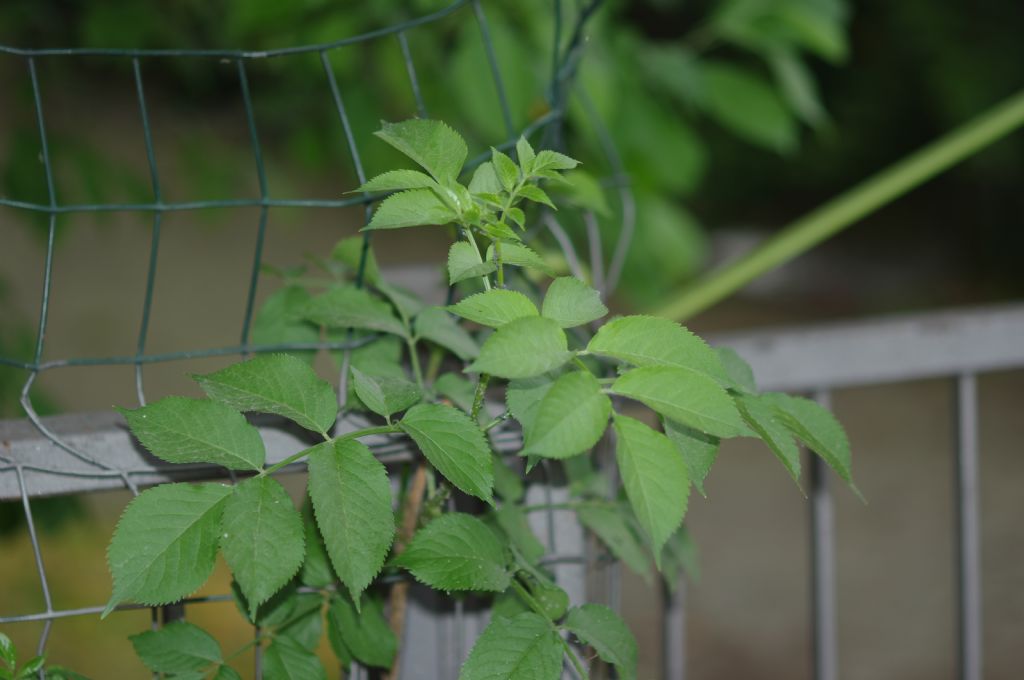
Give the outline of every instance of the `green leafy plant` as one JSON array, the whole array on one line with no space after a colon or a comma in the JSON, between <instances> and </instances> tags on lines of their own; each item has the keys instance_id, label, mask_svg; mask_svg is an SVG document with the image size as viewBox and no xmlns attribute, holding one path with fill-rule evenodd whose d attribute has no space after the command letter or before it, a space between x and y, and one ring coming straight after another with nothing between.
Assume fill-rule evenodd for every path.
<instances>
[{"instance_id":1,"label":"green leafy plant","mask_svg":"<svg viewBox=\"0 0 1024 680\"><path fill-rule=\"evenodd\" d=\"M89 680L84 676L59 666L45 666L45 656L38 655L31 658L23 663L19 664L17 649L11 639L4 634L0 632L0 680L28 680L41 677L47 680Z\"/></svg>"},{"instance_id":2,"label":"green leafy plant","mask_svg":"<svg viewBox=\"0 0 1024 680\"><path fill-rule=\"evenodd\" d=\"M460 678L558 678L565 658L585 677L586 672L571 639L589 647L622 678L636 677L637 645L627 626L611 609L594 603L572 606L544 564L545 549L529 529L528 513L548 507L524 505L526 474L536 464L563 466L579 521L629 567L648 577L650 560L672 583L692 551L683 524L691 484L700 491L724 437L760 437L797 482L800 474L798 440L814 451L852 486L849 443L836 418L809 399L757 391L750 368L731 350L715 349L672 320L628 315L600 324L608 312L597 291L578 278L554 277L545 259L521 241L532 211L555 208L544 186L560 182L577 161L519 139L514 159L497 149L460 184L468 149L460 135L439 121L413 120L384 126L376 135L420 166L384 172L357 190L391 193L379 203L366 231L450 224L458 238L450 247L446 272L460 299L447 306L429 306L412 293L384 281L370 250L357 240L343 240L323 264L324 278L284 271L285 285L267 301L254 323L257 342L309 341L325 336L358 340L358 348L335 354L341 376L339 393L312 370L310 354L266 354L196 378L207 399L172 397L123 413L134 435L151 453L171 463L207 462L250 476L235 485L170 483L144 491L126 507L108 550L114 589L106 613L125 601L161 606L187 597L206 582L219 550L232 570L240 612L261 629L266 678L326 677L315 650L324 629L340 662L395 668L409 577L445 593L477 593L494 597L493 617L463 666ZM154 672L223 678L237 677L215 639L192 624L179 622L131 638L140 657ZM242 413L275 413L323 440L268 466L260 434ZM387 469L361 439L406 436L421 454L394 493ZM299 511L272 473L300 460L308 464L308 498ZM488 435L511 418L524 433L518 457L496 456ZM614 441L622 493L591 462L590 451L606 436ZM339 417L360 411L366 426L339 430ZM459 512L448 508L452 494L461 496Z\"/></svg>"}]
</instances>

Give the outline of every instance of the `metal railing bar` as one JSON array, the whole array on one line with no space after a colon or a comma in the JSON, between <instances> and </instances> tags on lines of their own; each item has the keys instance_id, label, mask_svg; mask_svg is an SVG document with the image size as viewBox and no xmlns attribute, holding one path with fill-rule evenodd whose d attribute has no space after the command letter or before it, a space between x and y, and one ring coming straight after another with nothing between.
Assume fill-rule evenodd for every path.
<instances>
[{"instance_id":1,"label":"metal railing bar","mask_svg":"<svg viewBox=\"0 0 1024 680\"><path fill-rule=\"evenodd\" d=\"M813 677L817 680L838 680L838 653L834 516L834 507L830 489L829 468L823 459L809 451L810 459L810 504L812 579L812 631ZM815 401L825 408L831 407L829 391L821 390L814 394Z\"/></svg>"},{"instance_id":2,"label":"metal railing bar","mask_svg":"<svg viewBox=\"0 0 1024 680\"><path fill-rule=\"evenodd\" d=\"M956 442L957 558L958 630L958 677L962 680L980 680L983 676L983 658L980 544L978 436L979 423L977 380L975 374L965 373L956 377Z\"/></svg>"},{"instance_id":3,"label":"metal railing bar","mask_svg":"<svg viewBox=\"0 0 1024 680\"><path fill-rule=\"evenodd\" d=\"M53 610L52 601L38 539L23 473L19 466L16 470L21 500L34 557L46 608L45 614L52 614ZM52 624L52 619L47 618L40 636L36 654L41 656L44 652Z\"/></svg>"},{"instance_id":4,"label":"metal railing bar","mask_svg":"<svg viewBox=\"0 0 1024 680\"><path fill-rule=\"evenodd\" d=\"M427 118L427 110L418 79L414 62L412 58L407 36L405 32L401 31L397 35L407 73L409 77L411 87L417 109L417 115L422 118Z\"/></svg>"},{"instance_id":5,"label":"metal railing bar","mask_svg":"<svg viewBox=\"0 0 1024 680\"><path fill-rule=\"evenodd\" d=\"M510 138L514 137L515 130L504 84L494 47L485 13L478 0L471 0L473 9L481 35L486 56L498 97L506 133Z\"/></svg>"}]
</instances>

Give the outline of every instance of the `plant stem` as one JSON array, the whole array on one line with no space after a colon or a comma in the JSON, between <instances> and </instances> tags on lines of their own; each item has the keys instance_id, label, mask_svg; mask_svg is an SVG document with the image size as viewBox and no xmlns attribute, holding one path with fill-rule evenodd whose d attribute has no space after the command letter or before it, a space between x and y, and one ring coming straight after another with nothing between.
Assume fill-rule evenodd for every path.
<instances>
[{"instance_id":1,"label":"plant stem","mask_svg":"<svg viewBox=\"0 0 1024 680\"><path fill-rule=\"evenodd\" d=\"M489 431L511 417L511 413L507 410L501 414L493 419L481 428L485 432Z\"/></svg>"},{"instance_id":2,"label":"plant stem","mask_svg":"<svg viewBox=\"0 0 1024 680\"><path fill-rule=\"evenodd\" d=\"M486 390L490 377L488 374L481 373L479 379L474 396L474 399L471 410L471 419L477 424L480 411L483 405Z\"/></svg>"},{"instance_id":3,"label":"plant stem","mask_svg":"<svg viewBox=\"0 0 1024 680\"><path fill-rule=\"evenodd\" d=\"M411 366L418 386L421 390L424 388L424 380L416 345L418 341L414 338L410 337L406 341L410 357Z\"/></svg>"},{"instance_id":4,"label":"plant stem","mask_svg":"<svg viewBox=\"0 0 1024 680\"><path fill-rule=\"evenodd\" d=\"M326 443L334 443L376 434L395 433L400 431L398 424L391 424L389 425L370 427L347 433L333 438L329 438ZM256 476L261 477L269 475L286 466L308 455L321 444L319 444L298 452L259 472Z\"/></svg>"},{"instance_id":5,"label":"plant stem","mask_svg":"<svg viewBox=\"0 0 1024 680\"><path fill-rule=\"evenodd\" d=\"M766 272L793 259L811 248L1013 131L1024 124L1024 90L993 108L862 182L791 224L756 249L685 290L671 302L656 310L655 315L681 320L689 318L722 300Z\"/></svg>"},{"instance_id":6,"label":"plant stem","mask_svg":"<svg viewBox=\"0 0 1024 680\"><path fill-rule=\"evenodd\" d=\"M498 288L505 288L503 265L501 251L501 240L494 240L495 255L495 259L497 270L497 284Z\"/></svg>"},{"instance_id":7,"label":"plant stem","mask_svg":"<svg viewBox=\"0 0 1024 680\"><path fill-rule=\"evenodd\" d=\"M483 264L483 257L480 255L478 246L472 232L472 227L468 225L462 225L463 230L475 253L476 253L480 263ZM491 290L491 284L488 276L486 274L481 277L485 290Z\"/></svg>"}]
</instances>

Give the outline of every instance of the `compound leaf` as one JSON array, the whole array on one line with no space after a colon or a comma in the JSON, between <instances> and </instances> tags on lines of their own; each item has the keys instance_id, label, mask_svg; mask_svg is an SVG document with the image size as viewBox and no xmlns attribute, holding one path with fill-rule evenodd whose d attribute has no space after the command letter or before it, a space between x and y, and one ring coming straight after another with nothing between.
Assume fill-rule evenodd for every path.
<instances>
[{"instance_id":1,"label":"compound leaf","mask_svg":"<svg viewBox=\"0 0 1024 680\"><path fill-rule=\"evenodd\" d=\"M491 162L497 177L503 189L507 191L511 192L519 180L519 168L509 156L492 147L492 157Z\"/></svg>"},{"instance_id":2,"label":"compound leaf","mask_svg":"<svg viewBox=\"0 0 1024 680\"><path fill-rule=\"evenodd\" d=\"M265 680L327 680L326 672L321 662L314 652L307 649L294 639L286 636L281 636L273 639L264 653L263 670Z\"/></svg>"},{"instance_id":3,"label":"compound leaf","mask_svg":"<svg viewBox=\"0 0 1024 680\"><path fill-rule=\"evenodd\" d=\"M557 368L570 359L572 355L568 350L566 336L556 321L542 317L525 317L510 322L500 327L486 340L481 348L480 355L466 370L470 372L484 373L508 379L532 377Z\"/></svg>"},{"instance_id":4,"label":"compound leaf","mask_svg":"<svg viewBox=\"0 0 1024 680\"><path fill-rule=\"evenodd\" d=\"M459 175L468 153L466 143L456 131L441 121L425 119L413 119L395 123L382 122L382 129L374 134L427 170L438 182L445 184L453 180Z\"/></svg>"},{"instance_id":5,"label":"compound leaf","mask_svg":"<svg viewBox=\"0 0 1024 680\"><path fill-rule=\"evenodd\" d=\"M566 627L580 640L594 648L602 660L615 666L621 680L632 680L636 678L638 658L638 651L636 639L624 621L611 609L603 605L590 603L569 610L565 623Z\"/></svg>"},{"instance_id":6,"label":"compound leaf","mask_svg":"<svg viewBox=\"0 0 1024 680\"><path fill-rule=\"evenodd\" d=\"M318 377L308 363L288 354L270 354L257 357L210 374L193 376L210 398L225 403L241 411L253 411L281 415L314 432L325 432L333 426L338 412L337 399L331 385Z\"/></svg>"},{"instance_id":7,"label":"compound leaf","mask_svg":"<svg viewBox=\"0 0 1024 680\"><path fill-rule=\"evenodd\" d=\"M317 522L336 573L357 602L361 593L379 572L390 549L395 531L390 486L384 466L377 460L366 446L354 439L318 445L309 456L309 494L313 504Z\"/></svg>"},{"instance_id":8,"label":"compound leaf","mask_svg":"<svg viewBox=\"0 0 1024 680\"><path fill-rule=\"evenodd\" d=\"M400 191L410 189L430 189L439 188L437 182L429 176L421 172L407 169L399 169L385 172L366 182L354 191L359 192L379 192Z\"/></svg>"},{"instance_id":9,"label":"compound leaf","mask_svg":"<svg viewBox=\"0 0 1024 680\"><path fill-rule=\"evenodd\" d=\"M665 366L651 366L631 370L620 376L611 387L614 393L640 401L662 415L705 433L721 437L739 436L748 432L738 413L731 397L713 380L705 374L691 369Z\"/></svg>"},{"instance_id":10,"label":"compound leaf","mask_svg":"<svg viewBox=\"0 0 1024 680\"><path fill-rule=\"evenodd\" d=\"M225 558L249 605L251 618L255 617L257 608L288 582L302 565L305 550L302 518L293 506L290 497L280 483L268 477L256 477L238 484L225 504L221 524L222 529L221 546Z\"/></svg>"},{"instance_id":11,"label":"compound leaf","mask_svg":"<svg viewBox=\"0 0 1024 680\"><path fill-rule=\"evenodd\" d=\"M414 324L415 335L420 338L429 340L451 351L462 360L469 360L478 356L480 350L475 340L441 307L429 307L418 315Z\"/></svg>"},{"instance_id":12,"label":"compound leaf","mask_svg":"<svg viewBox=\"0 0 1024 680\"><path fill-rule=\"evenodd\" d=\"M764 442L783 465L798 485L801 471L800 451L791 433L770 400L766 400L763 395L743 395L736 398L735 402L744 420Z\"/></svg>"},{"instance_id":13,"label":"compound leaf","mask_svg":"<svg viewBox=\"0 0 1024 680\"><path fill-rule=\"evenodd\" d=\"M129 637L137 655L150 670L159 673L182 673L200 671L214 664L222 663L223 657L219 644L212 636L198 626L182 621L174 621L156 630L146 631Z\"/></svg>"},{"instance_id":14,"label":"compound leaf","mask_svg":"<svg viewBox=\"0 0 1024 680\"><path fill-rule=\"evenodd\" d=\"M145 448L161 459L174 463L204 462L241 470L260 470L266 458L264 444L257 429L247 422L242 415L227 405L216 401L170 396L134 410L117 409L125 418L129 427Z\"/></svg>"},{"instance_id":15,"label":"compound leaf","mask_svg":"<svg viewBox=\"0 0 1024 680\"><path fill-rule=\"evenodd\" d=\"M584 371L574 371L563 375L556 380L540 402L536 417L526 431L525 444L522 455L534 455L551 458L567 458L590 449L595 445L604 433L612 408L610 399L602 393L600 384L591 373Z\"/></svg>"},{"instance_id":16,"label":"compound leaf","mask_svg":"<svg viewBox=\"0 0 1024 680\"><path fill-rule=\"evenodd\" d=\"M127 506L116 528L107 552L108 563L113 579L113 593L103 615L107 615L120 602L132 600L148 605L162 605L185 598L202 586L213 570L220 536L220 521L225 499L231 494L232 487L211 483L197 485L177 483L163 485L144 491Z\"/></svg>"},{"instance_id":17,"label":"compound leaf","mask_svg":"<svg viewBox=\"0 0 1024 680\"><path fill-rule=\"evenodd\" d=\"M640 524L651 540L656 562L660 565L660 553L664 544L681 523L686 511L689 488L688 473L682 457L668 438L639 421L626 416L615 415L614 426L617 437L616 458L628 499Z\"/></svg>"},{"instance_id":18,"label":"compound leaf","mask_svg":"<svg viewBox=\"0 0 1024 680\"><path fill-rule=\"evenodd\" d=\"M333 595L328 612L328 635L334 647L343 649L364 665L381 668L391 668L398 645L397 639L384 615L382 607L379 601L366 595L362 599L361 606L357 609L349 599L342 595Z\"/></svg>"},{"instance_id":19,"label":"compound leaf","mask_svg":"<svg viewBox=\"0 0 1024 680\"><path fill-rule=\"evenodd\" d=\"M421 400L422 392L417 385L404 379L385 376L370 376L352 365L351 370L355 392L364 405L372 411L382 416L389 417L394 413L403 411Z\"/></svg>"},{"instance_id":20,"label":"compound leaf","mask_svg":"<svg viewBox=\"0 0 1024 680\"><path fill-rule=\"evenodd\" d=\"M577 278L571 277L559 277L552 282L547 291L542 306L542 315L556 321L562 328L569 328L585 324L605 316L609 311L601 300L600 293Z\"/></svg>"},{"instance_id":21,"label":"compound leaf","mask_svg":"<svg viewBox=\"0 0 1024 680\"><path fill-rule=\"evenodd\" d=\"M435 404L419 404L408 411L398 424L416 443L430 463L460 490L492 504L493 470L492 454L483 432L472 421L466 413L450 406Z\"/></svg>"},{"instance_id":22,"label":"compound leaf","mask_svg":"<svg viewBox=\"0 0 1024 680\"><path fill-rule=\"evenodd\" d=\"M403 323L395 316L389 304L375 297L366 290L352 286L342 286L330 290L313 298L305 308L305 317L318 324L332 328L352 328L385 332L403 337L407 337L407 330Z\"/></svg>"},{"instance_id":23,"label":"compound leaf","mask_svg":"<svg viewBox=\"0 0 1024 680\"><path fill-rule=\"evenodd\" d=\"M664 318L640 315L616 318L602 326L591 340L587 348L588 352L621 360L640 367L660 365L688 368L700 371L722 381L728 379L715 352L701 339L677 323Z\"/></svg>"},{"instance_id":24,"label":"compound leaf","mask_svg":"<svg viewBox=\"0 0 1024 680\"><path fill-rule=\"evenodd\" d=\"M536 154L533 165L533 173L537 175L545 171L555 170L559 171L564 170L571 170L578 166L579 162L561 153L549 150L542 150Z\"/></svg>"},{"instance_id":25,"label":"compound leaf","mask_svg":"<svg viewBox=\"0 0 1024 680\"><path fill-rule=\"evenodd\" d=\"M488 275L496 270L496 263L490 258L482 262L479 253L473 245L466 241L457 241L450 247L447 263L447 267L450 285L472 278L477 278Z\"/></svg>"},{"instance_id":26,"label":"compound leaf","mask_svg":"<svg viewBox=\"0 0 1024 680\"><path fill-rule=\"evenodd\" d=\"M509 586L510 576L506 564L504 548L490 528L474 516L463 513L448 513L432 521L417 532L405 550L394 560L396 565L407 569L421 582L433 588L448 591L481 591L502 592Z\"/></svg>"},{"instance_id":27,"label":"compound leaf","mask_svg":"<svg viewBox=\"0 0 1024 680\"><path fill-rule=\"evenodd\" d=\"M459 680L557 680L561 673L563 649L561 641L549 621L532 612L525 612L510 618L494 617L475 644L460 672Z\"/></svg>"},{"instance_id":28,"label":"compound leaf","mask_svg":"<svg viewBox=\"0 0 1024 680\"><path fill-rule=\"evenodd\" d=\"M851 456L849 440L842 426L832 413L815 402L807 399L780 393L766 393L760 397L775 409L788 429L826 462L847 483L853 485L851 470Z\"/></svg>"},{"instance_id":29,"label":"compound leaf","mask_svg":"<svg viewBox=\"0 0 1024 680\"><path fill-rule=\"evenodd\" d=\"M334 582L335 578L329 559L323 538L317 526L311 502L308 498L303 502L301 512L303 521L305 545L305 558L301 570L300 579L302 584L314 588L324 588Z\"/></svg>"},{"instance_id":30,"label":"compound leaf","mask_svg":"<svg viewBox=\"0 0 1024 680\"><path fill-rule=\"evenodd\" d=\"M523 294L517 291L496 288L469 296L448 308L453 313L470 321L486 326L498 328L519 318L534 317L538 315L537 309L533 302Z\"/></svg>"}]
</instances>

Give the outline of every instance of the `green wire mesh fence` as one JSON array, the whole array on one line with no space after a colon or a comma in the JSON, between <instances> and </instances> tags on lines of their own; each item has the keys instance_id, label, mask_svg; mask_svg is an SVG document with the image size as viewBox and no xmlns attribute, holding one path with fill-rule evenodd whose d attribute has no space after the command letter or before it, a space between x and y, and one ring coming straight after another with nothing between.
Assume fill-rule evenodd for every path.
<instances>
[{"instance_id":1,"label":"green wire mesh fence","mask_svg":"<svg viewBox=\"0 0 1024 680\"><path fill-rule=\"evenodd\" d=\"M593 215L584 215L586 259L592 281L606 293L615 288L633 232L633 201L614 146L583 93L572 87L583 50L586 24L602 0L572 4L551 0L553 33L546 111L520 130L515 127L483 3L478 0L457 0L439 11L373 31L325 43L262 51L199 49L28 49L0 45L0 55L22 61L28 73L46 189L45 203L0 196L0 207L45 216L47 238L36 336L30 360L0 356L0 364L27 373L19 398L27 420L4 426L25 446L0 446L0 499L20 500L32 545L45 611L23 614L0 611L0 625L43 621L36 652L44 654L55 619L98 614L104 607L61 608L52 594L33 517L32 497L122 487L137 495L139 487L168 479L227 476L225 471L205 466L140 465L138 456L118 457L113 449L130 447L116 417L84 417L76 434L68 430L66 415L63 421L40 417L31 393L40 375L73 367L134 366L134 387L139 405L146 404L145 371L150 364L275 351L350 350L366 339L310 343L260 344L252 342L252 329L270 211L285 208L349 209L363 205L368 221L373 199L367 195L295 199L276 197L270 186L255 110L249 65L295 54L317 57L323 70L323 95L331 100L351 162L351 170L360 185L367 180L346 98L346 83L340 82L330 58L333 52L371 41L392 41L406 72L417 116L430 116L408 36L451 16L477 23L506 136L495 147L510 149L521 134L532 138L538 147L556 148L562 145L566 110L573 95L587 113L611 171L604 186L617 193L620 227L616 243L606 254ZM152 219L140 325L132 355L44 359L53 288L58 220L67 215L105 212L149 214ZM129 64L141 125L152 200L146 202L64 203L58 193L46 121L46 81L40 74L40 60L80 60L90 57L104 58L120 65ZM149 62L165 59L192 59L234 65L259 192L250 198L170 201L161 183L144 75ZM163 221L168 213L217 209L258 209L255 242L237 345L148 352ZM551 238L561 250L572 272L582 277L584 268L567 231L551 213L531 232L534 238ZM401 441L382 437L370 445L385 463L408 459L409 453ZM183 604L230 600L230 594L193 599L161 612L151 607L153 626L180 615ZM492 431L495 449L507 452L518 450L519 434L507 427ZM553 546L555 518L546 518L553 560L583 562L581 555L559 555ZM370 240L369 233L364 238L357 279L361 286ZM452 648L449 654L459 659L467 649ZM470 168L487 159L482 155L467 164ZM145 608L123 604L118 610ZM461 618L461 604L456 604L456 619ZM267 428L267 437L281 436ZM355 420L339 427L355 427Z\"/></svg>"}]
</instances>

